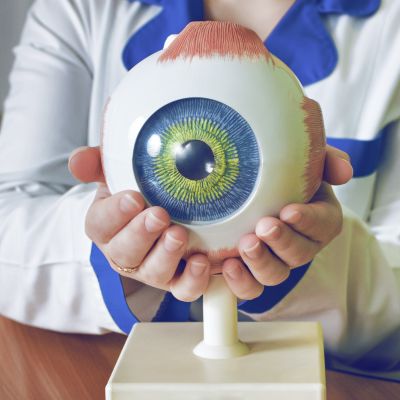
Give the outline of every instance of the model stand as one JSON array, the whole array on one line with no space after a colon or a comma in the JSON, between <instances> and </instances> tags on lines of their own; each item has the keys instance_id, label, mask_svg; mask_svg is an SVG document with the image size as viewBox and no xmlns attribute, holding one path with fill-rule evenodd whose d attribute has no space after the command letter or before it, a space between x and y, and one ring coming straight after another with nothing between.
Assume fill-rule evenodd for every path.
<instances>
[{"instance_id":1,"label":"model stand","mask_svg":"<svg viewBox=\"0 0 400 400\"><path fill-rule=\"evenodd\" d=\"M203 301L204 323L139 323L135 325L127 340L106 388L106 400L112 400L201 400L265 400L325 400L325 376L322 331L318 323L310 322L245 322L237 323L236 299L227 287L222 276L211 276L211 282Z\"/></svg>"}]
</instances>

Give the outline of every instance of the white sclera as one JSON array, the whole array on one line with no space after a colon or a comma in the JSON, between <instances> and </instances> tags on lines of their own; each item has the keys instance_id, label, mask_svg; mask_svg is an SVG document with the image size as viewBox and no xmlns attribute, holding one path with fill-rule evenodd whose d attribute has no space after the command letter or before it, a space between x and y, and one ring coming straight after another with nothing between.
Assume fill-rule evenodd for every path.
<instances>
[{"instance_id":1,"label":"white sclera","mask_svg":"<svg viewBox=\"0 0 400 400\"><path fill-rule=\"evenodd\" d=\"M142 61L129 72L111 96L104 118L104 127L102 143L103 164L108 185L112 193L124 190L138 190L132 166L133 146L142 126L153 113L167 104L183 98L200 97L212 99L224 103L239 113L251 127L257 139L260 151L260 169L257 183L246 203L235 213L223 220L208 224L185 225L190 231L189 248L216 251L236 247L239 238L244 234L253 231L258 220L265 215L277 216L282 207L290 203L304 201L305 180L304 176L308 159L309 138L304 121L305 115L301 105L304 99L303 91L295 76L280 61L274 64L263 59L236 59L215 57L211 59L197 58L190 60L179 59L173 62L158 62L159 52ZM150 151L156 154L159 148L159 139L153 138Z\"/></svg>"}]
</instances>

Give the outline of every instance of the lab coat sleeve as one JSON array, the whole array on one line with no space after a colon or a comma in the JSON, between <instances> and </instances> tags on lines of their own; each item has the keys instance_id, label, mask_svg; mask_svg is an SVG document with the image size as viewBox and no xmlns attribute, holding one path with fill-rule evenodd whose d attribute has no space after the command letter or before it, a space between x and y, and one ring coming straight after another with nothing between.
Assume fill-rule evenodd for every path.
<instances>
[{"instance_id":1,"label":"lab coat sleeve","mask_svg":"<svg viewBox=\"0 0 400 400\"><path fill-rule=\"evenodd\" d=\"M370 229L356 214L344 208L344 225L341 234L318 254L304 277L284 299L268 312L248 315L254 319L262 321L283 320L319 321L322 325L328 366L339 369L372 375L378 376L389 371L394 379L400 379L400 281L386 259L378 241Z\"/></svg>"},{"instance_id":2,"label":"lab coat sleeve","mask_svg":"<svg viewBox=\"0 0 400 400\"><path fill-rule=\"evenodd\" d=\"M100 333L118 329L109 315L102 299L97 280L89 261L91 242L84 232L84 221L87 210L93 199L96 186L79 184L70 175L67 168L68 155L76 147L87 144L87 122L90 106L92 66L86 49L90 48L88 29L90 24L85 17L85 13L72 1L50 1L42 0L35 3L29 13L19 46L15 50L16 58L10 79L10 92L5 106L0 137L0 313L17 321L54 330L72 332Z\"/></svg>"},{"instance_id":3,"label":"lab coat sleeve","mask_svg":"<svg viewBox=\"0 0 400 400\"><path fill-rule=\"evenodd\" d=\"M382 155L383 161L379 170L377 180L374 200L369 222L372 230L378 240L390 266L398 273L400 273L400 188L399 184L400 170L400 122L396 122L389 130L385 139L385 147Z\"/></svg>"}]
</instances>

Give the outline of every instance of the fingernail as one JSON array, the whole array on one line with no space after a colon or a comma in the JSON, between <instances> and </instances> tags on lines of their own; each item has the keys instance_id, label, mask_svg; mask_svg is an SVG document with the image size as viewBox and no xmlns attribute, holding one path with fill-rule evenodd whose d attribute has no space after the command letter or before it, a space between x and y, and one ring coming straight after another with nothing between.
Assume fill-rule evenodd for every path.
<instances>
[{"instance_id":1,"label":"fingernail","mask_svg":"<svg viewBox=\"0 0 400 400\"><path fill-rule=\"evenodd\" d=\"M253 259L259 258L260 257L262 253L262 249L260 245L260 242L257 241L254 245L248 248L244 249L245 254L250 258Z\"/></svg>"},{"instance_id":2,"label":"fingernail","mask_svg":"<svg viewBox=\"0 0 400 400\"><path fill-rule=\"evenodd\" d=\"M282 268L282 271L279 272L269 284L269 285L274 286L279 284L283 282L289 277L290 273L290 269L288 268Z\"/></svg>"},{"instance_id":3,"label":"fingernail","mask_svg":"<svg viewBox=\"0 0 400 400\"><path fill-rule=\"evenodd\" d=\"M350 161L346 159L342 158L341 160L345 162L352 170L353 168L353 167Z\"/></svg>"},{"instance_id":4,"label":"fingernail","mask_svg":"<svg viewBox=\"0 0 400 400\"><path fill-rule=\"evenodd\" d=\"M76 155L80 152L87 149L89 147L87 146L82 146L80 147L79 147L73 150L69 155L69 162L71 162L71 161L75 156Z\"/></svg>"},{"instance_id":5,"label":"fingernail","mask_svg":"<svg viewBox=\"0 0 400 400\"><path fill-rule=\"evenodd\" d=\"M341 159L347 162L350 162L351 159L349 154L348 154L344 152L342 153L341 153L338 155L340 159Z\"/></svg>"},{"instance_id":6,"label":"fingernail","mask_svg":"<svg viewBox=\"0 0 400 400\"><path fill-rule=\"evenodd\" d=\"M167 225L166 223L157 217L150 211L146 214L145 221L145 226L148 232L153 233L157 232L166 227Z\"/></svg>"},{"instance_id":7,"label":"fingernail","mask_svg":"<svg viewBox=\"0 0 400 400\"><path fill-rule=\"evenodd\" d=\"M208 265L200 262L191 262L190 265L190 271L193 276L198 277L205 273L208 267Z\"/></svg>"},{"instance_id":8,"label":"fingernail","mask_svg":"<svg viewBox=\"0 0 400 400\"><path fill-rule=\"evenodd\" d=\"M278 239L280 235L281 231L281 228L278 226L274 226L268 230L265 231L261 231L260 236L266 239Z\"/></svg>"},{"instance_id":9,"label":"fingernail","mask_svg":"<svg viewBox=\"0 0 400 400\"><path fill-rule=\"evenodd\" d=\"M125 213L131 213L135 211L140 207L136 200L130 195L128 194L124 194L120 200L119 207L120 205L120 210Z\"/></svg>"},{"instance_id":10,"label":"fingernail","mask_svg":"<svg viewBox=\"0 0 400 400\"><path fill-rule=\"evenodd\" d=\"M236 264L231 264L229 267L225 268L225 271L229 278L234 279L236 279L235 280L240 278L242 274L242 269Z\"/></svg>"},{"instance_id":11,"label":"fingernail","mask_svg":"<svg viewBox=\"0 0 400 400\"><path fill-rule=\"evenodd\" d=\"M164 246L168 252L174 252L181 248L183 244L183 242L175 238L169 233L168 232L165 236L164 242Z\"/></svg>"},{"instance_id":12,"label":"fingernail","mask_svg":"<svg viewBox=\"0 0 400 400\"><path fill-rule=\"evenodd\" d=\"M293 223L297 223L301 220L302 216L302 214L298 211L291 211L283 216L283 220L286 222Z\"/></svg>"}]
</instances>

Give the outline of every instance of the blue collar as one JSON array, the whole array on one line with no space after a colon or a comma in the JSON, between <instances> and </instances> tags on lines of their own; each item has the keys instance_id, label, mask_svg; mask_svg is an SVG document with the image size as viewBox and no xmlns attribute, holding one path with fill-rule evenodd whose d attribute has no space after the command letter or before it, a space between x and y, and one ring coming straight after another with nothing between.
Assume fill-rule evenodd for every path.
<instances>
[{"instance_id":1,"label":"blue collar","mask_svg":"<svg viewBox=\"0 0 400 400\"><path fill-rule=\"evenodd\" d=\"M266 40L265 45L294 71L304 86L320 81L330 75L336 66L338 59L337 51L334 43L324 24L324 18L329 14L344 14L359 18L368 17L378 10L381 0L297 0L284 16ZM167 37L171 34L179 32L191 21L204 19L203 8L203 0L127 0L130 2L139 1L144 4L161 6L162 10L159 14L138 30L129 40L123 51L123 61L126 68L130 69L137 63L151 54L161 49Z\"/></svg>"}]
</instances>

